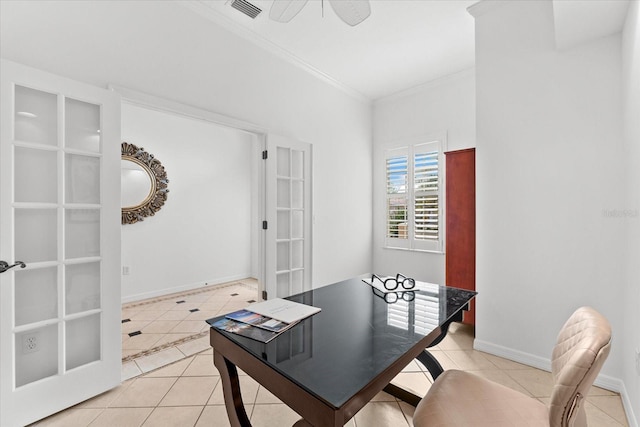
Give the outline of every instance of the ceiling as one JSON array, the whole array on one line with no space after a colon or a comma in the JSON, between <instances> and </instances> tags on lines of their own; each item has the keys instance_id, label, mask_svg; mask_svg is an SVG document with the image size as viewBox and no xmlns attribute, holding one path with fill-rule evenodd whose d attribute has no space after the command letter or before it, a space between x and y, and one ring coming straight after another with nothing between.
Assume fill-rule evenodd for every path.
<instances>
[{"instance_id":1,"label":"ceiling","mask_svg":"<svg viewBox=\"0 0 640 427\"><path fill-rule=\"evenodd\" d=\"M215 22L288 60L341 87L346 91L369 100L375 100L472 67L474 63L474 18L465 10L477 0L371 0L371 16L354 28L339 19L326 0L310 0L298 15L285 25L268 19L272 0L248 0L263 11L254 20L230 6L231 0L194 0L182 4Z\"/></svg>"}]
</instances>

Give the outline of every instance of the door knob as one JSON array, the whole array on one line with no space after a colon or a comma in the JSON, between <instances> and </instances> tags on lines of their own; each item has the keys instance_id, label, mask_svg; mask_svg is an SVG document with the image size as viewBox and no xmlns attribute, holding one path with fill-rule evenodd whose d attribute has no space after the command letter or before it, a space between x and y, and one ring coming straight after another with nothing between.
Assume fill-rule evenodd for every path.
<instances>
[{"instance_id":1,"label":"door knob","mask_svg":"<svg viewBox=\"0 0 640 427\"><path fill-rule=\"evenodd\" d=\"M25 262L20 261L16 261L14 264L10 265L5 261L0 261L0 273L2 273L14 267L19 266L21 267L19 268L25 268L26 266Z\"/></svg>"}]
</instances>

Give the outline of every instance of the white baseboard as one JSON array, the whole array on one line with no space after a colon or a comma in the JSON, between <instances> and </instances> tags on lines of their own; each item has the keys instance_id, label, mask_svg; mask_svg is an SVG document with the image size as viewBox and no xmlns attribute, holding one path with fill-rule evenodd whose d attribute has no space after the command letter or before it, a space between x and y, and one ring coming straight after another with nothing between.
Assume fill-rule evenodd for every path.
<instances>
[{"instance_id":1,"label":"white baseboard","mask_svg":"<svg viewBox=\"0 0 640 427\"><path fill-rule=\"evenodd\" d=\"M251 274L240 274L242 275L231 276L209 280L204 282L198 282L184 285L141 293L122 297L121 302L123 304L170 294L175 293L188 291L201 288L206 286L217 285L244 279L251 277Z\"/></svg>"},{"instance_id":2,"label":"white baseboard","mask_svg":"<svg viewBox=\"0 0 640 427\"><path fill-rule=\"evenodd\" d=\"M488 342L476 339L474 339L474 349L507 359L536 368L550 372L551 370L551 360ZM629 423L629 427L639 427L628 395L625 386L624 382L620 379L606 375L600 374L594 382L594 385L615 392L620 393L625 412Z\"/></svg>"}]
</instances>

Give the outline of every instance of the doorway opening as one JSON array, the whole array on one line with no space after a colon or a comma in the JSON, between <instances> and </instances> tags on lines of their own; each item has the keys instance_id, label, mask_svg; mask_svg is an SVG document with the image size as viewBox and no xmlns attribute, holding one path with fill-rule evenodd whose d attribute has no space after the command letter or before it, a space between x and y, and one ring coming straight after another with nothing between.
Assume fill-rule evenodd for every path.
<instances>
[{"instance_id":1,"label":"doorway opening","mask_svg":"<svg viewBox=\"0 0 640 427\"><path fill-rule=\"evenodd\" d=\"M121 230L123 325L123 363L164 352L164 360L184 357L197 346L208 330L205 320L221 313L241 308L258 299L263 289L261 218L263 214L262 161L263 138L258 134L168 109L123 100L122 107L122 140L137 145L162 160L169 180L167 200L161 211L141 222L123 225ZM137 367L147 366L143 360Z\"/></svg>"}]
</instances>

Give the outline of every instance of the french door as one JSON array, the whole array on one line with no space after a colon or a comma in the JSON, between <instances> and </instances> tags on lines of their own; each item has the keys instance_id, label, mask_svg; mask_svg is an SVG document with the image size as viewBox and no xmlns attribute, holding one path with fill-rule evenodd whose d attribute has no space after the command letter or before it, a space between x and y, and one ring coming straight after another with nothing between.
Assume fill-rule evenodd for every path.
<instances>
[{"instance_id":1,"label":"french door","mask_svg":"<svg viewBox=\"0 0 640 427\"><path fill-rule=\"evenodd\" d=\"M0 258L8 267L19 261L23 262L0 274L0 426L16 426L28 424L107 390L120 383L121 369L120 304L120 160L120 99L115 93L3 60L1 64L0 157Z\"/></svg>"},{"instance_id":2,"label":"french door","mask_svg":"<svg viewBox=\"0 0 640 427\"><path fill-rule=\"evenodd\" d=\"M311 148L310 144L276 135L269 134L266 143L267 149L266 162L266 211L268 215L268 222L266 234L265 257L266 262L265 283L268 298L285 297L311 289Z\"/></svg>"}]
</instances>

